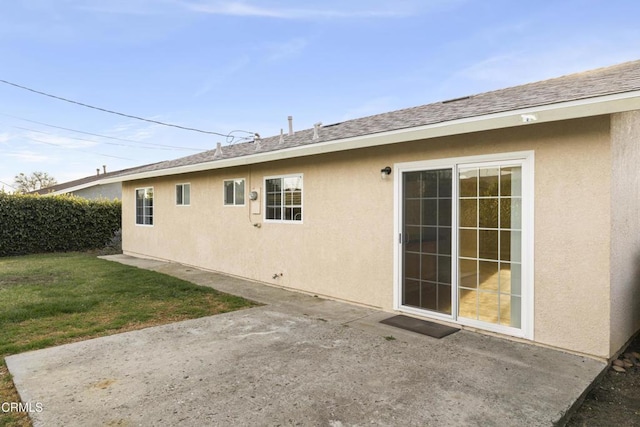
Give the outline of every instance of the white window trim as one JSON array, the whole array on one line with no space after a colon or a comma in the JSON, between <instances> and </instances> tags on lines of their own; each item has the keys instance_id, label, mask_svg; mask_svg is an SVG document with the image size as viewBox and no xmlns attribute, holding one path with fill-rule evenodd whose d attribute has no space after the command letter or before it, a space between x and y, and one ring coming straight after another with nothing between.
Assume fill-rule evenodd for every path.
<instances>
[{"instance_id":1,"label":"white window trim","mask_svg":"<svg viewBox=\"0 0 640 427\"><path fill-rule=\"evenodd\" d=\"M155 193L154 188L153 186L150 186L146 187L141 187L135 188L134 193L134 222L136 226L143 227L153 227L155 224L155 220L153 224L141 224L137 222L137 194L138 190L145 190L151 189L153 193L153 197L155 200ZM152 215L152 219L155 219L155 203L153 204L154 212Z\"/></svg>"},{"instance_id":2,"label":"white window trim","mask_svg":"<svg viewBox=\"0 0 640 427\"><path fill-rule=\"evenodd\" d=\"M190 206L191 206L190 200L191 198L191 190L190 186L191 186L190 182L186 182L184 183L179 183L175 184L175 190L178 190L177 189L178 186L183 186L182 192L183 202L184 200L184 186L187 185L189 186L189 195L190 193L189 203L187 204L184 203L180 204L175 199L175 205L179 207ZM175 192L174 190L174 197L176 197L176 191Z\"/></svg>"},{"instance_id":3,"label":"white window trim","mask_svg":"<svg viewBox=\"0 0 640 427\"><path fill-rule=\"evenodd\" d=\"M247 182L246 178L243 177L239 178L231 178L223 179L223 184L222 201L223 207L229 208L240 207L245 207L247 198ZM234 193L234 204L229 204L225 203L225 183L231 181L235 182L241 180L244 182L244 186L243 203L241 204L235 204L235 190Z\"/></svg>"},{"instance_id":4,"label":"white window trim","mask_svg":"<svg viewBox=\"0 0 640 427\"><path fill-rule=\"evenodd\" d=\"M534 336L534 218L534 151L529 151L515 152L409 162L394 164L394 274L393 306L395 310L422 317L438 319L492 332L533 340ZM402 192L402 174L406 172L445 168L453 168L453 177L457 177L458 168L464 167L499 165L516 161L522 165L522 282L523 289L522 296L521 329L460 318L457 318L457 297L452 298L452 314L448 315L404 306L401 304L402 268L400 264L401 246L400 238L402 231ZM458 218L452 226L452 243L458 244L457 228ZM456 205L458 200L458 185L453 185L452 199ZM457 283L457 270L452 262L452 283ZM453 207L453 212L457 217L457 206ZM452 292L457 290L457 286L452 286Z\"/></svg>"},{"instance_id":5,"label":"white window trim","mask_svg":"<svg viewBox=\"0 0 640 427\"><path fill-rule=\"evenodd\" d=\"M267 223L282 224L303 224L305 216L304 215L304 192L305 194L304 173L292 173L294 174L289 174L266 176L263 179L264 207L263 222ZM267 206L266 208L267 198L266 181L270 179L283 179L290 178L293 177L301 177L303 185L301 196L301 200L302 220L298 221L294 220L272 219L267 219Z\"/></svg>"}]
</instances>

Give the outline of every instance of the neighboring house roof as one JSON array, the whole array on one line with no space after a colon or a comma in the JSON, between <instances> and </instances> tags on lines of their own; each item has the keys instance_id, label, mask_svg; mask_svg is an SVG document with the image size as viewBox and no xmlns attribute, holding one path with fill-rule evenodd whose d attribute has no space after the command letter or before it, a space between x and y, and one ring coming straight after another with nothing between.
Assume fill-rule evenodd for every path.
<instances>
[{"instance_id":1,"label":"neighboring house roof","mask_svg":"<svg viewBox=\"0 0 640 427\"><path fill-rule=\"evenodd\" d=\"M299 130L292 135L284 134L239 144L220 146L216 149L177 159L140 167L106 180L113 182L199 171L357 148L485 130L583 117L640 109L640 60L489 92L351 120L319 127L318 137L314 139L314 129Z\"/></svg>"},{"instance_id":2,"label":"neighboring house roof","mask_svg":"<svg viewBox=\"0 0 640 427\"><path fill-rule=\"evenodd\" d=\"M140 166L111 172L100 173L75 180L62 183L29 192L29 194L52 195L65 194L91 187L105 184L102 180L112 177L135 172L135 170L140 169ZM150 166L148 164L142 167Z\"/></svg>"}]
</instances>

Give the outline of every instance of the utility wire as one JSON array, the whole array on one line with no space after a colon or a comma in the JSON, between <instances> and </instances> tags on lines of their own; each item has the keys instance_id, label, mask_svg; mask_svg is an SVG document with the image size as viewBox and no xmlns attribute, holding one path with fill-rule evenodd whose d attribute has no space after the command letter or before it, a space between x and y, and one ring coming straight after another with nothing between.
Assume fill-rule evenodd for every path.
<instances>
[{"instance_id":1,"label":"utility wire","mask_svg":"<svg viewBox=\"0 0 640 427\"><path fill-rule=\"evenodd\" d=\"M131 148L131 145L124 144L120 143L110 142L101 142L93 140L75 137L67 136L62 136L62 138L72 139L75 140L95 143L96 144L103 144L127 147ZM24 130L31 132L41 133L42 134L56 137L60 137L60 136L47 132L37 130L18 126L11 126L14 128ZM162 150L173 150L173 148L153 147L141 147L139 148Z\"/></svg>"},{"instance_id":2,"label":"utility wire","mask_svg":"<svg viewBox=\"0 0 640 427\"><path fill-rule=\"evenodd\" d=\"M215 135L227 138L227 141L231 136L231 143L234 138L230 133L226 134L178 125L159 121L140 117L119 112L99 107L94 106L62 97L54 95L27 87L1 79L0 78L0 83L2 83L48 97L92 109L125 117L170 127L207 134ZM246 131L242 131L251 134L253 133Z\"/></svg>"},{"instance_id":3,"label":"utility wire","mask_svg":"<svg viewBox=\"0 0 640 427\"><path fill-rule=\"evenodd\" d=\"M17 116L12 115L0 112L0 115L36 124L47 126L53 128L94 136L108 139L121 141L147 145L152 146L164 147L172 149L182 150L197 151L205 151L204 149L188 147L184 147L155 143L138 141L122 138L115 137L93 133L88 132L75 129L58 126Z\"/></svg>"},{"instance_id":4,"label":"utility wire","mask_svg":"<svg viewBox=\"0 0 640 427\"><path fill-rule=\"evenodd\" d=\"M33 138L25 138L39 143L50 145L60 148L61 148L73 150L99 156L114 158L118 159L131 161L135 161L134 159L116 156L99 153L83 150L72 147L67 147L62 145L49 142L40 140Z\"/></svg>"},{"instance_id":5,"label":"utility wire","mask_svg":"<svg viewBox=\"0 0 640 427\"><path fill-rule=\"evenodd\" d=\"M3 181L0 181L0 184L6 185L7 186L13 189L13 190L17 190L18 189L9 184Z\"/></svg>"}]
</instances>

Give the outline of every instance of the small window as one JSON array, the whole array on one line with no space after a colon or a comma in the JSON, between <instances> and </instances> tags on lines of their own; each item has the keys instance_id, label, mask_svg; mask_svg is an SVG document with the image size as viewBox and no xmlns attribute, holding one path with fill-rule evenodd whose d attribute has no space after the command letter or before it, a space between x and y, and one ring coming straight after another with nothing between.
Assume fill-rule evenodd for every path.
<instances>
[{"instance_id":1,"label":"small window","mask_svg":"<svg viewBox=\"0 0 640 427\"><path fill-rule=\"evenodd\" d=\"M180 184L176 185L176 205L186 206L190 205L190 184Z\"/></svg>"},{"instance_id":2,"label":"small window","mask_svg":"<svg viewBox=\"0 0 640 427\"><path fill-rule=\"evenodd\" d=\"M302 199L303 179L302 175L292 175L288 176L269 178L265 179L266 198L265 199L265 219L269 220L287 222L302 222Z\"/></svg>"},{"instance_id":3,"label":"small window","mask_svg":"<svg viewBox=\"0 0 640 427\"><path fill-rule=\"evenodd\" d=\"M153 225L153 187L149 187L147 188L142 188L136 189L136 224L141 225Z\"/></svg>"},{"instance_id":4,"label":"small window","mask_svg":"<svg viewBox=\"0 0 640 427\"><path fill-rule=\"evenodd\" d=\"M224 205L233 206L242 206L246 203L244 202L245 188L245 179L234 179L232 180L224 180Z\"/></svg>"}]
</instances>

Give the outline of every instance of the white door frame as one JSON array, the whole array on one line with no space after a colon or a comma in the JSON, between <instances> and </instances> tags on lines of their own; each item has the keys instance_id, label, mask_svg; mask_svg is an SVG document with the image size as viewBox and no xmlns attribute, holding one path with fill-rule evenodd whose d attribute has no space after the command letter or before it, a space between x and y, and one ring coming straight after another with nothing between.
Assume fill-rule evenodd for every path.
<instances>
[{"instance_id":1,"label":"white door frame","mask_svg":"<svg viewBox=\"0 0 640 427\"><path fill-rule=\"evenodd\" d=\"M480 329L533 340L534 336L534 168L534 151L516 152L398 163L394 164L394 295L394 309L408 314L447 321ZM462 318L458 318L458 288L457 265L458 239L457 232L458 216L457 212L458 194L458 167L486 166L516 162L522 166L522 297L521 328L515 328ZM451 168L453 172L452 207L452 315L444 314L402 305L401 293L403 280L402 261L403 203L403 173L416 171Z\"/></svg>"}]
</instances>

